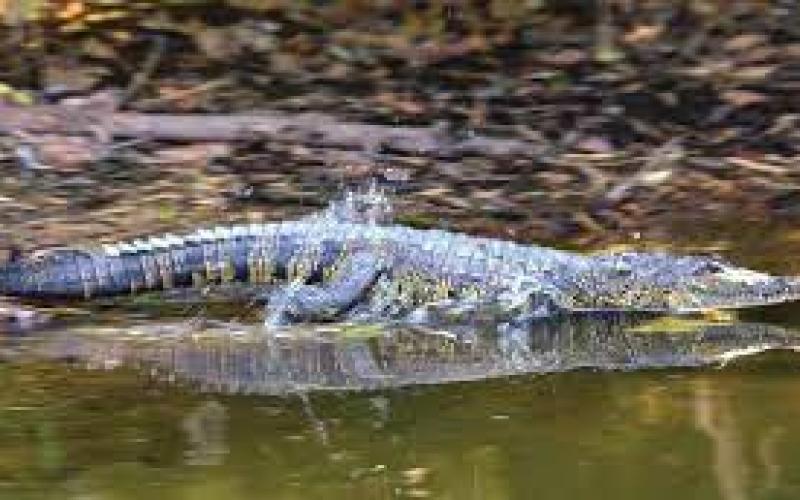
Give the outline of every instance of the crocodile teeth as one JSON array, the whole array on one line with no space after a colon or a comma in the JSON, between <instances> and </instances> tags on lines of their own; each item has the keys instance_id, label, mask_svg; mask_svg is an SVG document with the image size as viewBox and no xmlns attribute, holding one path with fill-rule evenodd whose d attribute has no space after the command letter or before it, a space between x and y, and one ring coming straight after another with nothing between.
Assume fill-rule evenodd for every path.
<instances>
[{"instance_id":1,"label":"crocodile teeth","mask_svg":"<svg viewBox=\"0 0 800 500\"><path fill-rule=\"evenodd\" d=\"M132 244L136 252L148 252L153 250L153 246L150 242L140 239L136 239Z\"/></svg>"},{"instance_id":2,"label":"crocodile teeth","mask_svg":"<svg viewBox=\"0 0 800 500\"><path fill-rule=\"evenodd\" d=\"M148 239L148 243L152 248L157 249L164 250L169 248L169 244L166 238L160 237L162 238L156 237L152 237Z\"/></svg>"},{"instance_id":3,"label":"crocodile teeth","mask_svg":"<svg viewBox=\"0 0 800 500\"><path fill-rule=\"evenodd\" d=\"M248 230L247 226L240 225L236 225L231 228L231 233L232 237L236 238L240 238L245 237L248 235Z\"/></svg>"},{"instance_id":4,"label":"crocodile teeth","mask_svg":"<svg viewBox=\"0 0 800 500\"><path fill-rule=\"evenodd\" d=\"M167 233L164 237L167 243L171 247L179 247L184 245L184 238L175 235L171 233Z\"/></svg>"},{"instance_id":5,"label":"crocodile teeth","mask_svg":"<svg viewBox=\"0 0 800 500\"><path fill-rule=\"evenodd\" d=\"M128 243L122 242L123 243L118 243L116 246L119 254L130 254L137 253L137 250L138 251L136 247Z\"/></svg>"},{"instance_id":6,"label":"crocodile teeth","mask_svg":"<svg viewBox=\"0 0 800 500\"><path fill-rule=\"evenodd\" d=\"M199 241L204 242L210 242L216 239L214 232L206 229L201 229L196 232Z\"/></svg>"},{"instance_id":7,"label":"crocodile teeth","mask_svg":"<svg viewBox=\"0 0 800 500\"><path fill-rule=\"evenodd\" d=\"M102 245L102 250L105 255L111 257L117 257L121 254L120 250L119 245Z\"/></svg>"},{"instance_id":8,"label":"crocodile teeth","mask_svg":"<svg viewBox=\"0 0 800 500\"><path fill-rule=\"evenodd\" d=\"M216 240L225 240L231 238L232 232L229 227L219 226L212 230Z\"/></svg>"},{"instance_id":9,"label":"crocodile teeth","mask_svg":"<svg viewBox=\"0 0 800 500\"><path fill-rule=\"evenodd\" d=\"M202 241L202 237L200 233L200 231L195 231L195 232L184 235L183 238L184 241L190 244L198 244Z\"/></svg>"}]
</instances>

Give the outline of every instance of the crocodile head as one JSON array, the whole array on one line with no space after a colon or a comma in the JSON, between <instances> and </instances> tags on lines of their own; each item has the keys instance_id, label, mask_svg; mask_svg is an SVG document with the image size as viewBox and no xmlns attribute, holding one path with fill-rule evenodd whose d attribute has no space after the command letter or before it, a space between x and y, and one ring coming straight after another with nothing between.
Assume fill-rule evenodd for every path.
<instances>
[{"instance_id":1,"label":"crocodile head","mask_svg":"<svg viewBox=\"0 0 800 500\"><path fill-rule=\"evenodd\" d=\"M590 264L570 278L563 290L563 305L570 310L630 310L676 312L687 312L711 309L729 309L800 300L800 278L775 276L735 266L716 258L700 256L676 256L663 253L621 253L594 257L587 260Z\"/></svg>"}]
</instances>

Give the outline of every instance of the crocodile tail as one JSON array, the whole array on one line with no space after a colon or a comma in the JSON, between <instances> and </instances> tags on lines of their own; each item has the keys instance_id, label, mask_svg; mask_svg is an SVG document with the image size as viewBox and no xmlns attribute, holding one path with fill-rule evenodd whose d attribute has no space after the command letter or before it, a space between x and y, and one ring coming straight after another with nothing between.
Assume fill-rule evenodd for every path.
<instances>
[{"instance_id":1,"label":"crocodile tail","mask_svg":"<svg viewBox=\"0 0 800 500\"><path fill-rule=\"evenodd\" d=\"M86 285L85 281L78 271L80 261L83 257L79 251L65 250L56 250L37 256L9 261L0 267L0 295L26 297L80 297L85 295Z\"/></svg>"},{"instance_id":2,"label":"crocodile tail","mask_svg":"<svg viewBox=\"0 0 800 500\"><path fill-rule=\"evenodd\" d=\"M19 262L10 261L0 266L0 296L5 295L13 296L25 294L23 277L24 271Z\"/></svg>"}]
</instances>

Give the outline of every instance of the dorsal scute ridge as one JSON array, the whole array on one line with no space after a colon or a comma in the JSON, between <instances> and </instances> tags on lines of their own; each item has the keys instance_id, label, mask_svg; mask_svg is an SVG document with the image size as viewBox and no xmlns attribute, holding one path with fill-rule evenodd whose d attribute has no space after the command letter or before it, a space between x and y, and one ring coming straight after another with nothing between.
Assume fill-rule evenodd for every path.
<instances>
[{"instance_id":1,"label":"dorsal scute ridge","mask_svg":"<svg viewBox=\"0 0 800 500\"><path fill-rule=\"evenodd\" d=\"M388 190L379 186L374 180L365 187L346 190L340 197L329 202L326 208L303 219L305 221L334 224L339 223L347 223L376 225L387 224L393 222L393 207Z\"/></svg>"}]
</instances>

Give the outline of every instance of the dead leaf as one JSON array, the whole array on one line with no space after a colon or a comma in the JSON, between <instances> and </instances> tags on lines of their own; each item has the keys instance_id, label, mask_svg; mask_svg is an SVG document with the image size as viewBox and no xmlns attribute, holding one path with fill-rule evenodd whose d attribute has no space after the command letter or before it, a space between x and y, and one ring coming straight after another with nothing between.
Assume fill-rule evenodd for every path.
<instances>
[{"instance_id":1,"label":"dead leaf","mask_svg":"<svg viewBox=\"0 0 800 500\"><path fill-rule=\"evenodd\" d=\"M783 46L783 53L785 57L790 58L796 57L800 57L800 43L790 43Z\"/></svg>"},{"instance_id":2,"label":"dead leaf","mask_svg":"<svg viewBox=\"0 0 800 500\"><path fill-rule=\"evenodd\" d=\"M725 159L729 164L763 173L775 175L784 175L787 171L785 167L779 165L769 164L762 162L741 157L729 157Z\"/></svg>"},{"instance_id":3,"label":"dead leaf","mask_svg":"<svg viewBox=\"0 0 800 500\"><path fill-rule=\"evenodd\" d=\"M581 140L576 144L576 148L585 152L598 153L608 153L614 151L614 146L606 139L602 137L593 136L587 137Z\"/></svg>"},{"instance_id":4,"label":"dead leaf","mask_svg":"<svg viewBox=\"0 0 800 500\"><path fill-rule=\"evenodd\" d=\"M607 64L617 63L625 58L625 52L621 50L615 45L609 43L607 44L601 44L596 47L594 53L594 57L596 61Z\"/></svg>"},{"instance_id":5,"label":"dead leaf","mask_svg":"<svg viewBox=\"0 0 800 500\"><path fill-rule=\"evenodd\" d=\"M219 60L223 60L235 57L241 54L242 46L235 38L229 29L206 27L197 28L193 33L193 39L197 46L204 55L212 59Z\"/></svg>"},{"instance_id":6,"label":"dead leaf","mask_svg":"<svg viewBox=\"0 0 800 500\"><path fill-rule=\"evenodd\" d=\"M680 68L680 67L673 70L676 74L697 78L704 78L719 74L730 74L733 70L733 65L731 61L727 60L707 60L695 66Z\"/></svg>"},{"instance_id":7,"label":"dead leaf","mask_svg":"<svg viewBox=\"0 0 800 500\"><path fill-rule=\"evenodd\" d=\"M785 132L797 126L797 124L800 120L800 114L789 113L778 116L774 121L772 125L765 133L767 135L773 135Z\"/></svg>"},{"instance_id":8,"label":"dead leaf","mask_svg":"<svg viewBox=\"0 0 800 500\"><path fill-rule=\"evenodd\" d=\"M585 50L577 49L565 49L556 52L546 53L539 56L539 60L546 65L559 66L571 66L583 63L589 58Z\"/></svg>"},{"instance_id":9,"label":"dead leaf","mask_svg":"<svg viewBox=\"0 0 800 500\"><path fill-rule=\"evenodd\" d=\"M71 20L76 18L82 15L85 11L85 4L81 1L69 1L56 13L56 17L63 20Z\"/></svg>"},{"instance_id":10,"label":"dead leaf","mask_svg":"<svg viewBox=\"0 0 800 500\"><path fill-rule=\"evenodd\" d=\"M779 60L782 56L782 54L778 47L774 46L759 46L736 55L742 62L747 63L763 64L773 60Z\"/></svg>"},{"instance_id":11,"label":"dead leaf","mask_svg":"<svg viewBox=\"0 0 800 500\"><path fill-rule=\"evenodd\" d=\"M625 43L632 44L651 42L660 36L664 30L662 25L636 25L629 31L623 35L622 39Z\"/></svg>"},{"instance_id":12,"label":"dead leaf","mask_svg":"<svg viewBox=\"0 0 800 500\"><path fill-rule=\"evenodd\" d=\"M81 170L88 164L96 160L99 154L99 144L92 138L77 136L42 135L35 138L36 153L42 164L64 172L69 172Z\"/></svg>"},{"instance_id":13,"label":"dead leaf","mask_svg":"<svg viewBox=\"0 0 800 500\"><path fill-rule=\"evenodd\" d=\"M769 98L765 95L754 91L739 89L733 89L722 92L721 96L722 100L736 107L745 107L766 102Z\"/></svg>"},{"instance_id":14,"label":"dead leaf","mask_svg":"<svg viewBox=\"0 0 800 500\"><path fill-rule=\"evenodd\" d=\"M178 146L167 148L163 148L155 152L155 160L159 163L196 165L204 166L217 158L228 156L231 154L231 150L230 145L223 143L200 143L184 146Z\"/></svg>"},{"instance_id":15,"label":"dead leaf","mask_svg":"<svg viewBox=\"0 0 800 500\"><path fill-rule=\"evenodd\" d=\"M758 82L762 81L768 77L777 69L777 65L752 65L754 66L741 67L732 71L731 76L734 79L739 81L754 82Z\"/></svg>"},{"instance_id":16,"label":"dead leaf","mask_svg":"<svg viewBox=\"0 0 800 500\"><path fill-rule=\"evenodd\" d=\"M414 100L412 96L405 96L390 92L382 92L373 98L376 103L386 107L396 112L407 115L418 115L423 114L426 110L424 104Z\"/></svg>"},{"instance_id":17,"label":"dead leaf","mask_svg":"<svg viewBox=\"0 0 800 500\"><path fill-rule=\"evenodd\" d=\"M766 43L768 41L764 35L756 33L745 33L729 39L723 44L723 49L730 51L742 51L751 49L759 45Z\"/></svg>"},{"instance_id":18,"label":"dead leaf","mask_svg":"<svg viewBox=\"0 0 800 500\"><path fill-rule=\"evenodd\" d=\"M673 173L673 169L659 169L661 170L648 171L643 173L639 175L639 182L643 185L651 186L661 184L665 182L671 177Z\"/></svg>"}]
</instances>

